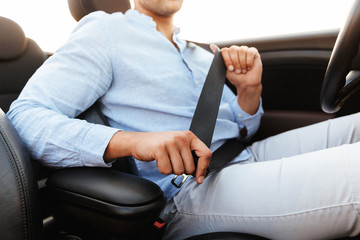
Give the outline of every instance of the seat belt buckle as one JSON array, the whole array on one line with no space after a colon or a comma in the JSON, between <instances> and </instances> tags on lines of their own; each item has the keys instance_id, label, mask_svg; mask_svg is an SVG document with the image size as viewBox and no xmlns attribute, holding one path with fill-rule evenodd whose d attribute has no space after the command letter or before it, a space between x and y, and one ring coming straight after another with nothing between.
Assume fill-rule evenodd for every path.
<instances>
[{"instance_id":1,"label":"seat belt buckle","mask_svg":"<svg viewBox=\"0 0 360 240\"><path fill-rule=\"evenodd\" d=\"M175 175L171 181L172 184L177 188L179 188L184 184L188 177L192 176L191 175L183 174L179 175ZM177 177L182 177L181 181L177 179L179 178Z\"/></svg>"}]
</instances>

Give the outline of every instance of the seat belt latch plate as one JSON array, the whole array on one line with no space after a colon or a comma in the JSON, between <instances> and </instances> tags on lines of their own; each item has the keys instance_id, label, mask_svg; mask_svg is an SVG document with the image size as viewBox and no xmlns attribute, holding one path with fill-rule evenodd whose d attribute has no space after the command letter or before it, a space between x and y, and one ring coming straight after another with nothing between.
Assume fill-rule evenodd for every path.
<instances>
[{"instance_id":1,"label":"seat belt latch plate","mask_svg":"<svg viewBox=\"0 0 360 240\"><path fill-rule=\"evenodd\" d=\"M171 182L175 187L180 188L185 182L189 176L190 176L192 175L183 174L181 175L175 175ZM178 183L179 181L180 180L176 181L178 177L180 177L181 176L182 178L180 183Z\"/></svg>"}]
</instances>

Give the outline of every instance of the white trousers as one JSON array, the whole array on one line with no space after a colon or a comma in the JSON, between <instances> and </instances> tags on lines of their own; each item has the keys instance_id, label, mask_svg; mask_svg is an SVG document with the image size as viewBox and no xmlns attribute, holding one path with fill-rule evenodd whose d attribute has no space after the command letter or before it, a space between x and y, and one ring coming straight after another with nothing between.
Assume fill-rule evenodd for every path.
<instances>
[{"instance_id":1,"label":"white trousers","mask_svg":"<svg viewBox=\"0 0 360 240\"><path fill-rule=\"evenodd\" d=\"M359 204L360 199L360 114L355 114L286 132L255 143L247 148L252 152L254 157L242 163L232 164L219 171L213 171L200 186L192 178L166 206L161 216L169 221L164 239L183 239L187 237L210 232L222 232L227 231L253 234L273 239L331 239L349 236L357 236L360 232Z\"/></svg>"}]
</instances>

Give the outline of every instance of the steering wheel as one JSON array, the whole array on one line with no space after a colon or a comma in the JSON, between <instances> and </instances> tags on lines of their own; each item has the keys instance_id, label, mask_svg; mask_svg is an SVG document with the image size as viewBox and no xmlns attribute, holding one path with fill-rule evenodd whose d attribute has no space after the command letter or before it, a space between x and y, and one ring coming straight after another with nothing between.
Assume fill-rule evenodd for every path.
<instances>
[{"instance_id":1,"label":"steering wheel","mask_svg":"<svg viewBox=\"0 0 360 240\"><path fill-rule=\"evenodd\" d=\"M359 50L360 36L360 0L355 0L347 19L340 31L335 44L329 61L324 80L321 93L321 106L323 111L329 113L337 112L348 98L360 88L360 69L354 70L352 64Z\"/></svg>"}]
</instances>

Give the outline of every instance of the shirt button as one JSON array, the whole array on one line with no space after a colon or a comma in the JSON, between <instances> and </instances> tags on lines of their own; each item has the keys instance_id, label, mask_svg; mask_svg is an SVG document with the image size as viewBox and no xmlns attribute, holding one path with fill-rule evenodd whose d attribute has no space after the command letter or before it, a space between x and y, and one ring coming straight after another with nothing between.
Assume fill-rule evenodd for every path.
<instances>
[{"instance_id":1,"label":"shirt button","mask_svg":"<svg viewBox=\"0 0 360 240\"><path fill-rule=\"evenodd\" d=\"M195 84L198 85L200 84L199 80L195 80Z\"/></svg>"},{"instance_id":2,"label":"shirt button","mask_svg":"<svg viewBox=\"0 0 360 240\"><path fill-rule=\"evenodd\" d=\"M238 117L240 117L241 119L242 115L241 113L240 113L238 113Z\"/></svg>"}]
</instances>

